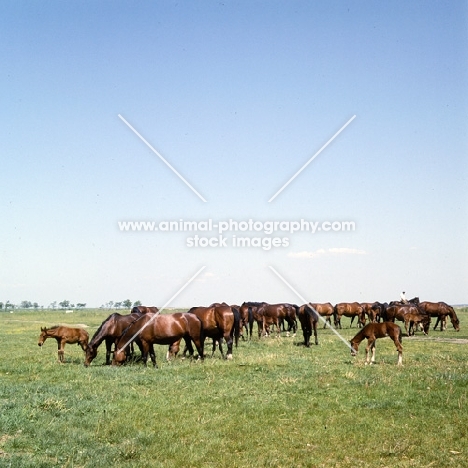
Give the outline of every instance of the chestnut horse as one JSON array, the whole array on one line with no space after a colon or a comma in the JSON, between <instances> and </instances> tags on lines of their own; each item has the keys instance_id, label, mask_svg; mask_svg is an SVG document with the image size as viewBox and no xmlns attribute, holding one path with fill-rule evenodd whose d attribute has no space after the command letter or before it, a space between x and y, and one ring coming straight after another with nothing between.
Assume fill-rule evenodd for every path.
<instances>
[{"instance_id":1,"label":"chestnut horse","mask_svg":"<svg viewBox=\"0 0 468 468\"><path fill-rule=\"evenodd\" d=\"M232 355L233 341L238 347L238 342L240 330L240 313L236 308L232 308L225 303L221 304L217 303L206 307L193 307L187 312L194 315L202 322L204 335L205 337L209 337L213 339L212 355L213 357L217 343L223 359L232 359ZM225 358L222 346L222 339L226 340L227 348L227 353ZM185 356L187 349L184 349Z\"/></svg>"},{"instance_id":2,"label":"chestnut horse","mask_svg":"<svg viewBox=\"0 0 468 468\"><path fill-rule=\"evenodd\" d=\"M366 319L365 313L363 308L357 301L352 303L340 303L335 305L334 312L334 319L336 328L342 328L341 323L341 316L351 317L350 329L352 326L353 322L356 317L358 318L358 326L361 327L365 325Z\"/></svg>"},{"instance_id":3,"label":"chestnut horse","mask_svg":"<svg viewBox=\"0 0 468 468\"><path fill-rule=\"evenodd\" d=\"M112 346L119 338L127 327L143 314L138 311L137 307L134 307L131 314L127 315L122 315L118 313L113 313L104 320L93 336L86 351L86 355L84 364L86 367L90 365L93 360L97 355L97 350L101 343L105 340L106 350L106 365L111 365L111 358ZM126 349L130 351L130 347Z\"/></svg>"},{"instance_id":4,"label":"chestnut horse","mask_svg":"<svg viewBox=\"0 0 468 468\"><path fill-rule=\"evenodd\" d=\"M433 302L424 301L419 304L419 307L426 312L432 317L437 317L436 323L433 328L435 330L440 322L440 330L442 331L446 329L446 319L448 315L451 320L453 326L456 331L460 331L460 327L459 320L456 314L454 308L444 302L433 303Z\"/></svg>"},{"instance_id":5,"label":"chestnut horse","mask_svg":"<svg viewBox=\"0 0 468 468\"><path fill-rule=\"evenodd\" d=\"M384 322L380 323L370 323L365 326L354 337L350 342L351 346L351 355L356 357L358 350L359 344L365 339L367 338L366 354L366 365L370 363L375 363L375 345L376 339L388 336L392 339L398 351L398 365L402 365L402 355L403 349L401 344L402 340L402 332L399 326L391 322ZM372 358L370 361L369 350L372 350Z\"/></svg>"},{"instance_id":6,"label":"chestnut horse","mask_svg":"<svg viewBox=\"0 0 468 468\"><path fill-rule=\"evenodd\" d=\"M304 339L304 344L306 347L310 347L310 339L313 329L315 340L315 344L318 345L317 328L319 317L315 307L310 307L314 304L305 304L299 307L298 317L300 322L303 333Z\"/></svg>"},{"instance_id":7,"label":"chestnut horse","mask_svg":"<svg viewBox=\"0 0 468 468\"><path fill-rule=\"evenodd\" d=\"M169 345L167 359L171 355L176 355L179 349L179 343L183 338L192 356L193 354L193 348L191 342L195 344L200 358L203 359L203 348L204 338L202 322L194 315L185 313L163 314L164 315L147 313L142 315L128 326L117 341L112 362L113 365L119 365L125 362L126 358L125 348L133 341L137 343L142 351L142 361L146 367L149 353L153 364L157 368L156 358L153 344Z\"/></svg>"},{"instance_id":8,"label":"chestnut horse","mask_svg":"<svg viewBox=\"0 0 468 468\"><path fill-rule=\"evenodd\" d=\"M86 352L88 345L89 336L87 331L81 328L73 328L65 326L59 326L57 325L51 328L41 327L41 333L37 345L42 346L47 338L55 338L58 346L58 356L59 362L64 363L64 347L66 343L71 344L77 343Z\"/></svg>"},{"instance_id":9,"label":"chestnut horse","mask_svg":"<svg viewBox=\"0 0 468 468\"><path fill-rule=\"evenodd\" d=\"M326 328L327 324L331 325L331 319L334 315L334 308L332 304L328 302L326 303L312 303L310 304L317 312L320 316L324 317L324 324L323 328Z\"/></svg>"}]
</instances>

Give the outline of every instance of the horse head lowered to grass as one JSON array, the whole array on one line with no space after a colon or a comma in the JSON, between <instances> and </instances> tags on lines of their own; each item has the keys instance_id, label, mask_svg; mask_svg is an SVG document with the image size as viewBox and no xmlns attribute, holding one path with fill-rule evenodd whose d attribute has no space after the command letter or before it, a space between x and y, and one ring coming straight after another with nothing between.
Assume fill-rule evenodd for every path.
<instances>
[{"instance_id":1,"label":"horse head lowered to grass","mask_svg":"<svg viewBox=\"0 0 468 468\"><path fill-rule=\"evenodd\" d=\"M366 364L375 363L375 343L378 338L389 337L393 340L398 351L398 365L402 365L402 355L403 349L401 344L402 338L402 332L399 326L392 322L383 322L381 323L370 323L365 326L354 337L350 342L351 346L351 355L356 357L358 350L359 344L365 339L367 338L366 354ZM372 359L370 359L369 350L372 350Z\"/></svg>"}]
</instances>

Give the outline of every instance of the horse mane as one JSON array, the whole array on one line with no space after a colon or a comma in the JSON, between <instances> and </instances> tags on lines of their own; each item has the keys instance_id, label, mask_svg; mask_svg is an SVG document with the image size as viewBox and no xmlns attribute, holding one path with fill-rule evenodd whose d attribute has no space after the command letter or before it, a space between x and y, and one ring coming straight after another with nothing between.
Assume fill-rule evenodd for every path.
<instances>
[{"instance_id":1,"label":"horse mane","mask_svg":"<svg viewBox=\"0 0 468 468\"><path fill-rule=\"evenodd\" d=\"M121 316L122 315L116 312L108 316L101 324L94 334L90 342L90 346L92 344L94 345L95 338L97 338L101 332L103 328L111 318L114 318L117 314L117 316Z\"/></svg>"},{"instance_id":2,"label":"horse mane","mask_svg":"<svg viewBox=\"0 0 468 468\"><path fill-rule=\"evenodd\" d=\"M120 336L116 342L116 350L120 341L126 334L131 326L137 321L143 318L145 318L150 315L148 314L144 314L139 317L138 317L134 320L125 328Z\"/></svg>"}]
</instances>

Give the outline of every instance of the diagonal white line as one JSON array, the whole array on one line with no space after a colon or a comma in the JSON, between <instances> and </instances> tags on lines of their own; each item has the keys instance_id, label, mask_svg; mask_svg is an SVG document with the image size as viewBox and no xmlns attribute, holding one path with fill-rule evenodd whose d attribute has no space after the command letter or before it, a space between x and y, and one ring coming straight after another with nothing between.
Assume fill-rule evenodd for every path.
<instances>
[{"instance_id":1,"label":"diagonal white line","mask_svg":"<svg viewBox=\"0 0 468 468\"><path fill-rule=\"evenodd\" d=\"M203 202L208 202L187 180L167 161L148 141L119 113L118 116L137 136L157 155L176 175L196 194Z\"/></svg>"},{"instance_id":2,"label":"diagonal white line","mask_svg":"<svg viewBox=\"0 0 468 468\"><path fill-rule=\"evenodd\" d=\"M303 303L307 303L317 315L321 321L325 324L327 323L325 319L318 313L309 301L308 301L297 291L271 266L268 267L283 281L283 283L286 285L295 293L298 298L300 298ZM345 343L348 348L352 349L351 345L331 324L328 324L333 332Z\"/></svg>"},{"instance_id":3,"label":"diagonal white line","mask_svg":"<svg viewBox=\"0 0 468 468\"><path fill-rule=\"evenodd\" d=\"M269 203L273 201L295 178L318 156L340 133L356 118L356 114L353 117L349 119L347 123L342 126L316 153L288 180L268 201Z\"/></svg>"},{"instance_id":4,"label":"diagonal white line","mask_svg":"<svg viewBox=\"0 0 468 468\"><path fill-rule=\"evenodd\" d=\"M119 350L124 350L146 327L150 325L161 312L166 309L167 306L187 287L207 266L203 266L167 301L150 320L143 325L125 344L125 345L119 348Z\"/></svg>"}]
</instances>

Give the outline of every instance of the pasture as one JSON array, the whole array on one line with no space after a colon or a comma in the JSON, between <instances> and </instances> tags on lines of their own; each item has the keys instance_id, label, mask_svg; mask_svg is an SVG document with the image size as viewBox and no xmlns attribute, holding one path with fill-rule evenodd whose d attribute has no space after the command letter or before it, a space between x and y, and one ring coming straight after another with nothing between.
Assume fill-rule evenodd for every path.
<instances>
[{"instance_id":1,"label":"pasture","mask_svg":"<svg viewBox=\"0 0 468 468\"><path fill-rule=\"evenodd\" d=\"M159 369L145 368L139 363L118 367L104 366L105 356L104 344L89 369L83 366L84 354L78 345L65 345L65 364L58 364L56 340L48 340L41 349L37 344L41 326L85 324L91 337L110 311L86 310L69 314L57 311L0 313L0 467L7 467L183 467L452 467L467 466L468 446L468 310L457 310L462 330L457 333L449 323L445 332L431 330L427 338L420 331L413 338L403 337L403 367L398 367L395 346L389 338L377 340L375 366L364 366L365 342L361 344L357 358L351 357L350 350L330 330L319 328L319 346L299 346L303 339L300 327L296 337L257 339L255 327L252 342L240 341L231 361L222 360L219 352L202 362L179 358L169 363L165 362L166 346L156 346ZM358 332L357 327L349 329L349 319L343 319L342 335L349 340ZM212 348L207 341L205 353Z\"/></svg>"}]
</instances>

